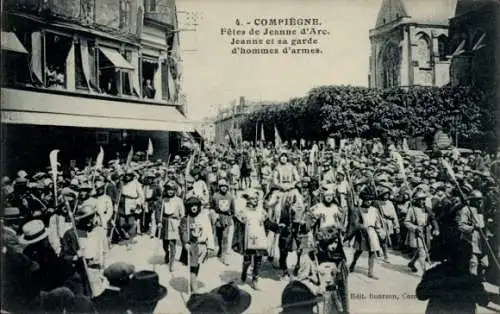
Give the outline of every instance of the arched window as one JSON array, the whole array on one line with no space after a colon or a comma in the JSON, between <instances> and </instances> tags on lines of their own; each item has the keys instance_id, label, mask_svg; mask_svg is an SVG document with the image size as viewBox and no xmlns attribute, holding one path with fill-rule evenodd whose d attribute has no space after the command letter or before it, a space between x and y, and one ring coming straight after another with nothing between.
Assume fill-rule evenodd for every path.
<instances>
[{"instance_id":1,"label":"arched window","mask_svg":"<svg viewBox=\"0 0 500 314\"><path fill-rule=\"evenodd\" d=\"M440 35L438 38L438 49L439 59L442 61L446 60L447 58L446 56L450 53L449 50L449 48L448 39L446 35Z\"/></svg>"},{"instance_id":2,"label":"arched window","mask_svg":"<svg viewBox=\"0 0 500 314\"><path fill-rule=\"evenodd\" d=\"M430 67L431 59L431 50L430 41L427 35L423 34L421 34L418 38L417 43L416 60L418 63L420 68L421 67Z\"/></svg>"},{"instance_id":3,"label":"arched window","mask_svg":"<svg viewBox=\"0 0 500 314\"><path fill-rule=\"evenodd\" d=\"M381 58L382 68L382 88L389 88L396 87L400 85L400 73L401 53L399 45L392 43L388 43L382 52Z\"/></svg>"}]
</instances>

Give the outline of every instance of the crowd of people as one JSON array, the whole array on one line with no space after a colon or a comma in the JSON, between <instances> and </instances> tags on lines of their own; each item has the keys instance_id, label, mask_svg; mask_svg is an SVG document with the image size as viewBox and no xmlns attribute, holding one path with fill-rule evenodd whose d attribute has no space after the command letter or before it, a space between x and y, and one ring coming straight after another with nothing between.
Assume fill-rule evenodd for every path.
<instances>
[{"instance_id":1,"label":"crowd of people","mask_svg":"<svg viewBox=\"0 0 500 314\"><path fill-rule=\"evenodd\" d=\"M417 288L417 297L422 300L429 299L428 313L474 311L477 304L486 305L491 299L482 286L483 280L498 285L498 262L500 247L497 230L499 226L497 167L499 158L479 152L462 152L456 149L424 153L371 141L341 141L340 148L333 143L291 143L278 146L254 147L245 142L237 148L226 145L207 145L204 150L194 147L186 157L178 155L153 162L140 153L128 160L110 160L106 167L95 165L82 170L72 167L61 171L53 165L42 172L29 173L20 169L15 179L4 177L2 181L3 274L2 309L12 313L29 311L106 312L152 313L158 301L166 295L166 288L161 286L156 271L134 270L133 265L121 262L108 265L107 256L112 245L127 242L138 235L158 238L163 242L164 260L170 272L175 272L177 251L180 247L180 262L190 268L189 289L191 297L186 307L193 313L241 313L249 306L251 297L232 283L205 293L198 292L197 278L206 259L214 254L227 266L232 249L243 256L240 280L258 291L261 263L272 263L283 279L291 283L283 291L283 313L312 312L318 295L327 295L338 285L339 261L347 262L342 246L352 247L354 252L347 270L355 273L358 260L364 251L368 253L368 276L377 281L376 260L391 264L390 249L408 255L408 272L423 272L422 281ZM293 251L297 256L296 265L289 265L288 257ZM312 301L289 306L305 297L308 292ZM473 288L466 298L460 295L468 284ZM228 302L228 295L238 295L242 302ZM439 279L455 277L457 281Z\"/></svg>"}]
</instances>

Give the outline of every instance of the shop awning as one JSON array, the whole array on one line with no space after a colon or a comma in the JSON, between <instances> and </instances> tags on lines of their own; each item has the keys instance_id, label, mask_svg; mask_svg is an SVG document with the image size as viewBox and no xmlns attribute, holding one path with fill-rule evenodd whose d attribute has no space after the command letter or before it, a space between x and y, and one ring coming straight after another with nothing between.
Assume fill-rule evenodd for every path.
<instances>
[{"instance_id":1,"label":"shop awning","mask_svg":"<svg viewBox=\"0 0 500 314\"><path fill-rule=\"evenodd\" d=\"M122 70L135 70L133 66L117 51L110 48L103 47L99 47L100 51L104 54L115 67Z\"/></svg>"},{"instance_id":2,"label":"shop awning","mask_svg":"<svg viewBox=\"0 0 500 314\"><path fill-rule=\"evenodd\" d=\"M123 101L55 94L33 91L17 90L5 88L1 92L2 107L1 118L2 123L12 124L45 125L112 129L122 129L156 131L194 132L193 126L174 106L124 102Z\"/></svg>"},{"instance_id":3,"label":"shop awning","mask_svg":"<svg viewBox=\"0 0 500 314\"><path fill-rule=\"evenodd\" d=\"M2 30L1 35L1 49L4 50L11 51L19 53L28 54L28 52L23 45L19 40L14 32L3 32Z\"/></svg>"}]
</instances>

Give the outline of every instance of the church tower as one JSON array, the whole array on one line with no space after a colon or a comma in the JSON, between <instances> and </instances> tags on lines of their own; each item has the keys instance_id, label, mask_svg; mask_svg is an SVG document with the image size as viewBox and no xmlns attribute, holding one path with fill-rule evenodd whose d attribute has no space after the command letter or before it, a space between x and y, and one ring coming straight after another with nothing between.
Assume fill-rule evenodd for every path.
<instances>
[{"instance_id":1,"label":"church tower","mask_svg":"<svg viewBox=\"0 0 500 314\"><path fill-rule=\"evenodd\" d=\"M369 33L371 48L369 80L370 87L377 88L388 88L402 86L441 86L449 83L450 53L448 47L448 31L449 19L453 17L457 0L382 0L382 4L378 14L375 26Z\"/></svg>"}]
</instances>

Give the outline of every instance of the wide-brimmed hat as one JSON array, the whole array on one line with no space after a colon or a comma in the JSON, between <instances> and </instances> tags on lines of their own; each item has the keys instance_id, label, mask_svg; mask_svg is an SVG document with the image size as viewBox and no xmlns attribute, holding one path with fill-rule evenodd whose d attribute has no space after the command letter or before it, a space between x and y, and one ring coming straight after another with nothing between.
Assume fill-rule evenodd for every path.
<instances>
[{"instance_id":1,"label":"wide-brimmed hat","mask_svg":"<svg viewBox=\"0 0 500 314\"><path fill-rule=\"evenodd\" d=\"M149 171L145 174L145 178L154 178L156 177L156 173L153 171Z\"/></svg>"},{"instance_id":2,"label":"wide-brimmed hat","mask_svg":"<svg viewBox=\"0 0 500 314\"><path fill-rule=\"evenodd\" d=\"M104 181L99 181L101 180L95 182L95 189L97 190L104 189L104 188L106 185Z\"/></svg>"},{"instance_id":3,"label":"wide-brimmed hat","mask_svg":"<svg viewBox=\"0 0 500 314\"><path fill-rule=\"evenodd\" d=\"M80 191L87 190L92 190L92 187L90 183L86 182L82 182L79 186L78 188Z\"/></svg>"},{"instance_id":4,"label":"wide-brimmed hat","mask_svg":"<svg viewBox=\"0 0 500 314\"><path fill-rule=\"evenodd\" d=\"M87 205L88 204L80 206L79 206L74 218L76 220L80 220L86 218L95 214L96 213L96 209L95 206Z\"/></svg>"},{"instance_id":5,"label":"wide-brimmed hat","mask_svg":"<svg viewBox=\"0 0 500 314\"><path fill-rule=\"evenodd\" d=\"M299 309L301 312L307 309L312 310L318 302L316 294L312 291L310 287L303 282L299 281L291 281L284 289L281 296L281 305L283 308L283 313L297 313ZM298 303L302 304L298 306L292 306Z\"/></svg>"},{"instance_id":6,"label":"wide-brimmed hat","mask_svg":"<svg viewBox=\"0 0 500 314\"><path fill-rule=\"evenodd\" d=\"M242 197L248 200L249 199L253 198L255 199L259 199L260 194L257 190L253 189L249 189L242 193Z\"/></svg>"},{"instance_id":7,"label":"wide-brimmed hat","mask_svg":"<svg viewBox=\"0 0 500 314\"><path fill-rule=\"evenodd\" d=\"M424 199L427 198L428 194L421 190L420 190L415 193L414 194L412 198L414 200Z\"/></svg>"},{"instance_id":8,"label":"wide-brimmed hat","mask_svg":"<svg viewBox=\"0 0 500 314\"><path fill-rule=\"evenodd\" d=\"M18 207L4 207L2 211L2 218L5 220L19 219L21 217L21 213Z\"/></svg>"},{"instance_id":9,"label":"wide-brimmed hat","mask_svg":"<svg viewBox=\"0 0 500 314\"><path fill-rule=\"evenodd\" d=\"M130 281L132 276L135 272L135 268L134 265L122 262L115 262L106 268L103 273L110 285L121 288L127 285Z\"/></svg>"},{"instance_id":10,"label":"wide-brimmed hat","mask_svg":"<svg viewBox=\"0 0 500 314\"><path fill-rule=\"evenodd\" d=\"M170 180L168 181L164 184L164 190L175 190L177 187L177 183L173 182L175 181Z\"/></svg>"},{"instance_id":11,"label":"wide-brimmed hat","mask_svg":"<svg viewBox=\"0 0 500 314\"><path fill-rule=\"evenodd\" d=\"M483 194L479 191L478 190L474 190L468 195L467 200L483 199L481 198L483 198Z\"/></svg>"},{"instance_id":12,"label":"wide-brimmed hat","mask_svg":"<svg viewBox=\"0 0 500 314\"><path fill-rule=\"evenodd\" d=\"M167 295L167 288L159 284L159 277L157 273L153 271L145 270L141 270L143 271L136 272L132 274L130 280L126 286L122 288L123 295L125 300L129 303L135 304L140 303L153 303L163 298Z\"/></svg>"},{"instance_id":13,"label":"wide-brimmed hat","mask_svg":"<svg viewBox=\"0 0 500 314\"><path fill-rule=\"evenodd\" d=\"M27 178L23 177L19 177L14 180L14 185L27 185L29 181L28 180Z\"/></svg>"},{"instance_id":14,"label":"wide-brimmed hat","mask_svg":"<svg viewBox=\"0 0 500 314\"><path fill-rule=\"evenodd\" d=\"M359 196L361 199L366 201L371 200L375 200L377 199L377 195L376 192L373 187L369 186L366 186L360 191Z\"/></svg>"},{"instance_id":15,"label":"wide-brimmed hat","mask_svg":"<svg viewBox=\"0 0 500 314\"><path fill-rule=\"evenodd\" d=\"M31 244L36 243L44 239L49 235L42 220L32 220L23 225L22 230L23 233L19 239L20 243L27 245Z\"/></svg>"},{"instance_id":16,"label":"wide-brimmed hat","mask_svg":"<svg viewBox=\"0 0 500 314\"><path fill-rule=\"evenodd\" d=\"M232 283L229 283L212 290L208 293L200 294L193 294L187 302L187 307L190 313L208 314L223 313L239 314L242 313L248 309L251 303L252 298L249 293L239 288Z\"/></svg>"}]
</instances>

